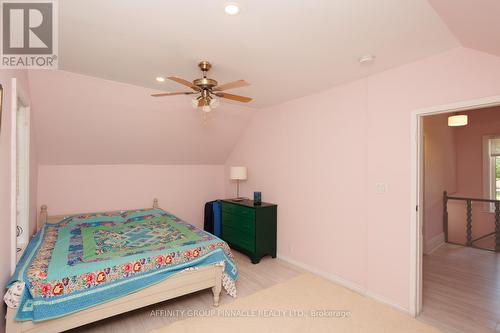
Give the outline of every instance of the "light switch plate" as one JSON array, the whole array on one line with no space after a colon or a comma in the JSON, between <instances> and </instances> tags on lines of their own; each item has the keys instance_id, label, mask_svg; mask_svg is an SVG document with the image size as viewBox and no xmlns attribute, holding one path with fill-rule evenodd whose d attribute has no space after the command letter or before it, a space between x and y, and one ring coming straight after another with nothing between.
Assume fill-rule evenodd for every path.
<instances>
[{"instance_id":1,"label":"light switch plate","mask_svg":"<svg viewBox=\"0 0 500 333\"><path fill-rule=\"evenodd\" d=\"M376 186L376 193L379 194L384 194L386 193L388 189L388 185L385 183L377 183Z\"/></svg>"}]
</instances>

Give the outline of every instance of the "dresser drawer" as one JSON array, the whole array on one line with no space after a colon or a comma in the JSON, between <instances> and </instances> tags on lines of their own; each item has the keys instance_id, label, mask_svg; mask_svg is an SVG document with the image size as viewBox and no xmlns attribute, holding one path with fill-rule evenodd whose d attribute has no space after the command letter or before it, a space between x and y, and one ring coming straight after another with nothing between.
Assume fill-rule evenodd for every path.
<instances>
[{"instance_id":1,"label":"dresser drawer","mask_svg":"<svg viewBox=\"0 0 500 333\"><path fill-rule=\"evenodd\" d=\"M255 240L254 235L252 235L245 233L240 230L224 225L222 229L222 238L226 241L231 244L242 248L249 251L254 252L255 250Z\"/></svg>"},{"instance_id":2,"label":"dresser drawer","mask_svg":"<svg viewBox=\"0 0 500 333\"><path fill-rule=\"evenodd\" d=\"M252 200L247 199L237 202L230 199L221 200L221 221L222 233L221 238L238 251L249 256L252 263L257 264L263 256L270 255L276 259L277 211L277 205L263 202L259 205L255 205Z\"/></svg>"},{"instance_id":3,"label":"dresser drawer","mask_svg":"<svg viewBox=\"0 0 500 333\"><path fill-rule=\"evenodd\" d=\"M243 216L234 215L230 213L224 212L222 216L222 223L223 227L228 226L232 228L248 234L255 235L255 221L249 217Z\"/></svg>"},{"instance_id":4,"label":"dresser drawer","mask_svg":"<svg viewBox=\"0 0 500 333\"><path fill-rule=\"evenodd\" d=\"M231 214L235 216L244 217L254 220L255 218L255 210L251 208L245 207L239 205L227 203L223 203L222 206L222 214L227 213Z\"/></svg>"}]
</instances>

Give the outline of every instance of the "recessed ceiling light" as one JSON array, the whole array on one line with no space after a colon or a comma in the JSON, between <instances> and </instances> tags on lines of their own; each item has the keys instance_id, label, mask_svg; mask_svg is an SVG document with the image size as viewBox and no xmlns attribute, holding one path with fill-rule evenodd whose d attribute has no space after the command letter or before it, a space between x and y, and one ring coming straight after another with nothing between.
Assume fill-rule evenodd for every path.
<instances>
[{"instance_id":1,"label":"recessed ceiling light","mask_svg":"<svg viewBox=\"0 0 500 333\"><path fill-rule=\"evenodd\" d=\"M358 60L360 64L368 64L373 63L374 59L375 61L375 56L370 54L366 54L366 55L361 56Z\"/></svg>"},{"instance_id":2,"label":"recessed ceiling light","mask_svg":"<svg viewBox=\"0 0 500 333\"><path fill-rule=\"evenodd\" d=\"M165 80L165 78L163 77L158 77L155 79L159 82L164 82Z\"/></svg>"},{"instance_id":3,"label":"recessed ceiling light","mask_svg":"<svg viewBox=\"0 0 500 333\"><path fill-rule=\"evenodd\" d=\"M225 10L226 14L231 15L236 15L238 14L240 9L239 8L238 4L234 2L230 2L225 4Z\"/></svg>"}]
</instances>

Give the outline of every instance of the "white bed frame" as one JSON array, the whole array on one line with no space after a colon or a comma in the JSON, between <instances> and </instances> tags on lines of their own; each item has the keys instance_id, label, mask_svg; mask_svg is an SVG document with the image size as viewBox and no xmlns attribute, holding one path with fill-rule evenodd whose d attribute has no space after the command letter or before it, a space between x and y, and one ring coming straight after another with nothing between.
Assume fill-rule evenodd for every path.
<instances>
[{"instance_id":1,"label":"white bed frame","mask_svg":"<svg viewBox=\"0 0 500 333\"><path fill-rule=\"evenodd\" d=\"M20 322L14 320L16 309L7 308L6 321L6 333L14 333L29 332L46 333L59 332L111 317L126 312L208 288L212 288L214 306L218 306L219 302L219 298L222 286L222 279L223 267L214 265L200 268L193 270L188 270L175 274L163 281L141 290L128 295L66 316L37 323L30 321ZM39 220L37 224L39 230L46 223L56 223L66 216L48 216L46 205L42 205ZM154 198L153 208L158 208L158 201ZM80 214L70 214L73 215L82 215Z\"/></svg>"}]
</instances>

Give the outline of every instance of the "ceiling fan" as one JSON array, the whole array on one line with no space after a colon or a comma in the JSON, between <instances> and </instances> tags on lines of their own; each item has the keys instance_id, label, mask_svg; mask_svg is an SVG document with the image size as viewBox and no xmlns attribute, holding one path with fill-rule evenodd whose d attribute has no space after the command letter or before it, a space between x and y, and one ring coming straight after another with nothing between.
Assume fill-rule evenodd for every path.
<instances>
[{"instance_id":1,"label":"ceiling fan","mask_svg":"<svg viewBox=\"0 0 500 333\"><path fill-rule=\"evenodd\" d=\"M207 61L201 61L198 65L202 72L202 77L191 82L187 80L174 76L166 77L169 79L186 86L192 89L194 91L178 92L171 92L155 93L150 96L157 97L180 95L197 95L192 102L194 108L200 108L205 112L209 112L218 106L219 102L216 97L223 98L245 103L251 102L252 98L233 94L226 93L225 90L233 89L250 85L249 83L244 80L240 80L220 85L219 86L216 80L207 77L207 72L211 69L212 65Z\"/></svg>"}]
</instances>

